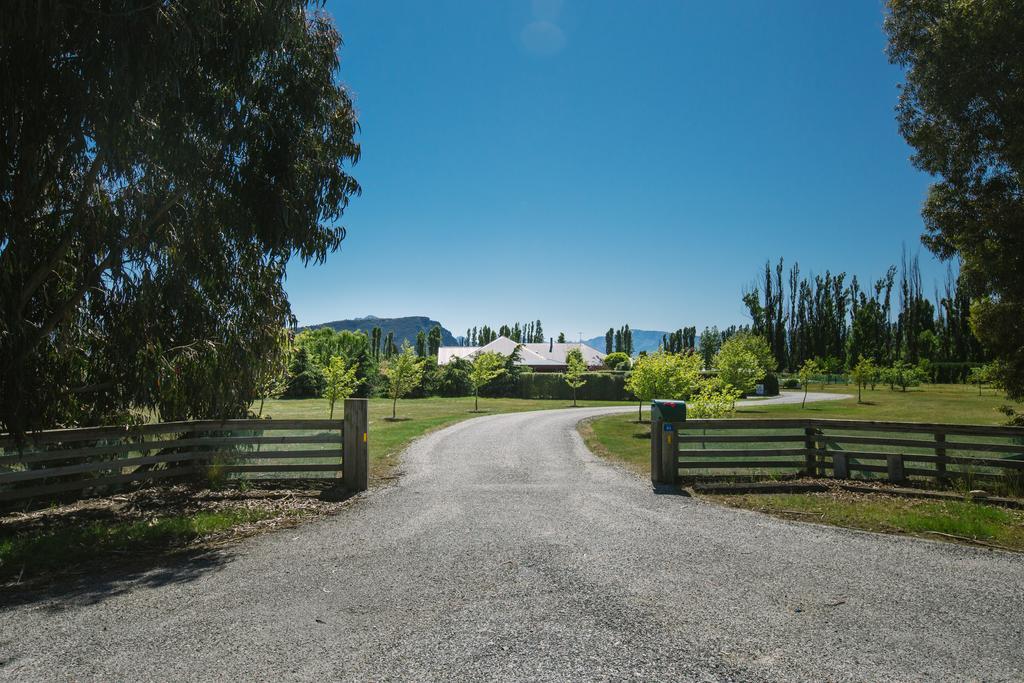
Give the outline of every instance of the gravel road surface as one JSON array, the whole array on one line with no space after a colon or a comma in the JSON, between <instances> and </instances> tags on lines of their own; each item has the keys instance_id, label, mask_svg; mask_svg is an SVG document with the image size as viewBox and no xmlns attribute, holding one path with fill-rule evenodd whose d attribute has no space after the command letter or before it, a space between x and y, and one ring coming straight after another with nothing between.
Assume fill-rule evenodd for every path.
<instances>
[{"instance_id":1,"label":"gravel road surface","mask_svg":"<svg viewBox=\"0 0 1024 683\"><path fill-rule=\"evenodd\" d=\"M650 483L591 456L574 429L579 419L616 409L577 409L480 417L437 432L416 442L404 455L403 476L393 485L362 495L339 515L254 539L225 551L139 576L87 584L0 611L0 680L111 681L443 680L830 681L857 680L1024 680L1024 559L1019 555L784 521L651 490Z\"/></svg>"}]
</instances>

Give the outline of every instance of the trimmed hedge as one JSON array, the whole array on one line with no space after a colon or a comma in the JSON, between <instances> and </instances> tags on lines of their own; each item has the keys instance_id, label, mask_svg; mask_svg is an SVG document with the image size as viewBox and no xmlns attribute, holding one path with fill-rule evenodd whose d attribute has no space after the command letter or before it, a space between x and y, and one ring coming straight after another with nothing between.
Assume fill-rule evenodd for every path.
<instances>
[{"instance_id":1,"label":"trimmed hedge","mask_svg":"<svg viewBox=\"0 0 1024 683\"><path fill-rule=\"evenodd\" d=\"M524 399L545 399L572 400L572 390L565 382L563 373L548 373L524 372L519 376L516 397ZM577 400L630 401L635 399L625 388L626 373L602 372L589 372L585 374L586 384L577 390Z\"/></svg>"}]
</instances>

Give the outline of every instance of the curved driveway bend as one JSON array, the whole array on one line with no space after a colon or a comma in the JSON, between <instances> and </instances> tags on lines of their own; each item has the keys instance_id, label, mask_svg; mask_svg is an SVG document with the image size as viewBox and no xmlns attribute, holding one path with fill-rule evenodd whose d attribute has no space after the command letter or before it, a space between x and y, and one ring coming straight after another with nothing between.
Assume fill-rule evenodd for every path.
<instances>
[{"instance_id":1,"label":"curved driveway bend","mask_svg":"<svg viewBox=\"0 0 1024 683\"><path fill-rule=\"evenodd\" d=\"M649 483L589 454L574 427L579 420L610 409L577 409L489 416L461 423L418 440L404 455L404 475L396 484L361 496L337 516L251 540L209 559L132 578L123 584L91 584L58 598L5 609L0 616L0 678L11 680L418 680L835 680L1020 680L1024 673L1024 561L1019 555L785 521L676 496L653 494Z\"/></svg>"}]
</instances>

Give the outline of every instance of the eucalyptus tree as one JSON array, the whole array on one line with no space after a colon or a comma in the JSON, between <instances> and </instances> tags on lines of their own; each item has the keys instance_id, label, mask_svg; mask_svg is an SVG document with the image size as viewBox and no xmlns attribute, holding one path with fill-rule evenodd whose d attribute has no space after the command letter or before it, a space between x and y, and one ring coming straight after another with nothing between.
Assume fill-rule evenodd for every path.
<instances>
[{"instance_id":1,"label":"eucalyptus tree","mask_svg":"<svg viewBox=\"0 0 1024 683\"><path fill-rule=\"evenodd\" d=\"M997 360L1002 383L1011 398L1024 398L1024 276L1020 254L1024 253L1024 30L1024 12L1018 0L994 0L987 2L937 2L933 0L890 0L885 26L889 39L889 60L903 68L906 74L897 109L901 134L914 149L913 164L936 178L924 204L925 244L941 258L962 258L962 273L971 292L978 297L970 312L971 324L980 340Z\"/></svg>"},{"instance_id":2,"label":"eucalyptus tree","mask_svg":"<svg viewBox=\"0 0 1024 683\"><path fill-rule=\"evenodd\" d=\"M338 79L341 38L330 18L299 0L168 2L127 0L112 7L103 2L11 1L0 12L0 281L0 428L19 433L35 428L127 419L131 411L156 410L163 419L243 416L256 395L262 364L274 356L281 327L294 322L282 284L287 261L321 262L341 244L346 232L337 222L359 186L347 169L358 160L357 124L350 96Z\"/></svg>"}]
</instances>

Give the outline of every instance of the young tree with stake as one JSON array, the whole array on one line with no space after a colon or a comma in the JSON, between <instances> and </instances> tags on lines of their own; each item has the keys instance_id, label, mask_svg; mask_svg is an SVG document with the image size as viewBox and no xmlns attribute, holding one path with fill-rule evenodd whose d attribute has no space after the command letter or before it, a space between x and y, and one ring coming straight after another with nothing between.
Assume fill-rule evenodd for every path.
<instances>
[{"instance_id":1,"label":"young tree with stake","mask_svg":"<svg viewBox=\"0 0 1024 683\"><path fill-rule=\"evenodd\" d=\"M397 419L397 401L419 386L423 375L422 363L416 356L413 350L408 344L404 344L402 352L393 356L384 363L382 371L387 381L387 395L393 402L392 420Z\"/></svg>"},{"instance_id":2,"label":"young tree with stake","mask_svg":"<svg viewBox=\"0 0 1024 683\"><path fill-rule=\"evenodd\" d=\"M804 389L804 395L800 406L805 407L808 389L808 386L812 378L822 373L821 367L816 359L809 359L801 367L798 374L801 384Z\"/></svg>"},{"instance_id":3,"label":"young tree with stake","mask_svg":"<svg viewBox=\"0 0 1024 683\"><path fill-rule=\"evenodd\" d=\"M472 363L472 367L469 374L469 380L473 388L475 403L474 412L479 412L479 390L505 373L505 359L503 355L495 352L484 352L478 354Z\"/></svg>"},{"instance_id":4,"label":"young tree with stake","mask_svg":"<svg viewBox=\"0 0 1024 683\"><path fill-rule=\"evenodd\" d=\"M324 374L326 381L323 397L328 401L330 408L330 419L333 419L333 415L335 404L338 400L343 400L351 396L361 381L357 378L358 363L348 364L342 356L333 356L324 369Z\"/></svg>"},{"instance_id":5,"label":"young tree with stake","mask_svg":"<svg viewBox=\"0 0 1024 683\"><path fill-rule=\"evenodd\" d=\"M578 348L574 348L569 350L566 356L567 366L564 375L564 379L573 392L573 407L577 406L576 392L586 384L586 379L587 366L583 358L582 351Z\"/></svg>"},{"instance_id":6,"label":"young tree with stake","mask_svg":"<svg viewBox=\"0 0 1024 683\"><path fill-rule=\"evenodd\" d=\"M862 403L862 390L864 386L872 382L874 376L878 373L878 369L870 358L866 358L862 356L856 364L851 370L850 375L857 385L858 391L857 403Z\"/></svg>"}]
</instances>

